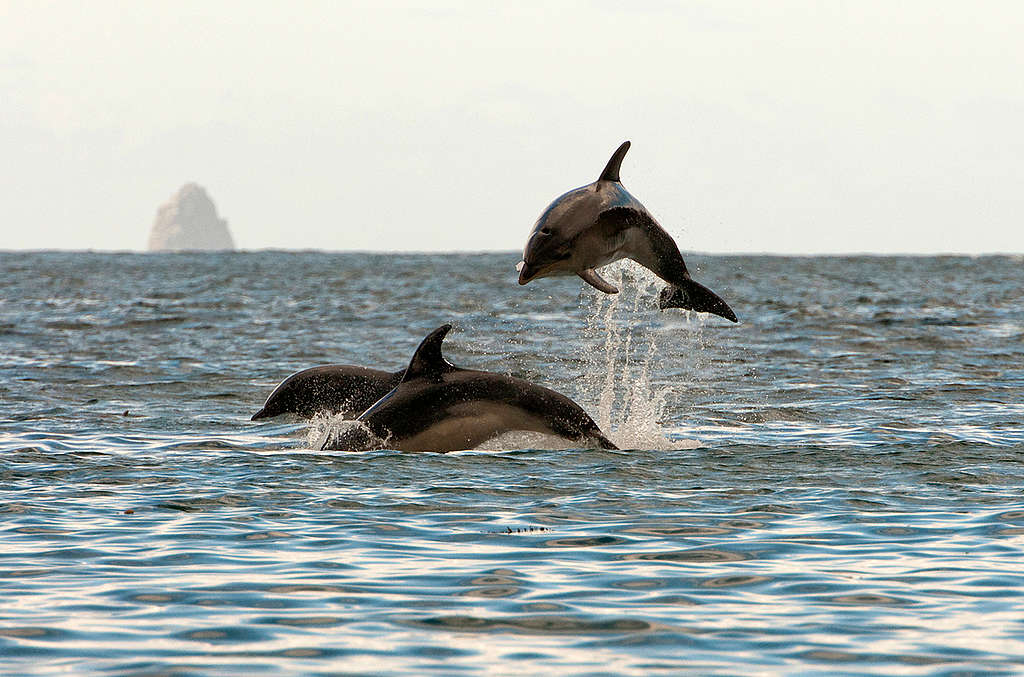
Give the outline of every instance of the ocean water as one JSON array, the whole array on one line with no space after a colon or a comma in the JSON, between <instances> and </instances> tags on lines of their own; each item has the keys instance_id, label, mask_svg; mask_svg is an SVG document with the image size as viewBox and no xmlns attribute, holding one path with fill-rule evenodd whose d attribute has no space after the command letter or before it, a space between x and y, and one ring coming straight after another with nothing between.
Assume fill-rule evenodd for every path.
<instances>
[{"instance_id":1,"label":"ocean water","mask_svg":"<svg viewBox=\"0 0 1024 677\"><path fill-rule=\"evenodd\" d=\"M693 275L729 301L742 323L653 308L660 285L630 263L612 269L624 293L605 297L571 277L516 285L516 254L382 255L285 252L177 255L0 252L0 674L233 675L275 674L1019 674L1024 672L1024 258L687 256ZM624 450L551 449L547 441L511 435L481 449L452 454L316 452L309 446L319 422L249 420L276 383L298 369L336 361L398 370L430 329L453 322L445 353L457 365L524 376L574 397Z\"/></svg>"}]
</instances>

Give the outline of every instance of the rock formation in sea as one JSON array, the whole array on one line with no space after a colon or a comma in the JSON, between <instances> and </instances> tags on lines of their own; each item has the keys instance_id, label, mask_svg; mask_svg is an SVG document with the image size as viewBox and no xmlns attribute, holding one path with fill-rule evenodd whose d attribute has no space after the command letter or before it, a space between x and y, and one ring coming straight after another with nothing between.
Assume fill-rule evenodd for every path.
<instances>
[{"instance_id":1,"label":"rock formation in sea","mask_svg":"<svg viewBox=\"0 0 1024 677\"><path fill-rule=\"evenodd\" d=\"M235 246L226 221L218 217L215 205L203 187L195 183L186 183L172 196L170 200L159 208L149 239L149 251L218 250L233 250Z\"/></svg>"}]
</instances>

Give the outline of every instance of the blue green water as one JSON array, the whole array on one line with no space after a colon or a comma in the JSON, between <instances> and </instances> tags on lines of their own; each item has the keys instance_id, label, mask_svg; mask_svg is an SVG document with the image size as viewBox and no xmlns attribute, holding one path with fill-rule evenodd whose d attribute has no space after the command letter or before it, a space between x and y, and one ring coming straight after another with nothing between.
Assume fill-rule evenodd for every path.
<instances>
[{"instance_id":1,"label":"blue green water","mask_svg":"<svg viewBox=\"0 0 1024 677\"><path fill-rule=\"evenodd\" d=\"M1024 260L1018 257L819 258L687 256L695 277L729 301L742 323L653 309L659 286L626 265L609 274L624 286L620 297L602 296L572 277L515 285L515 254L401 256L309 253L158 255L80 253L0 253L0 674L79 674L795 674L1016 674L1024 671ZM311 425L297 420L248 421L277 382L298 369L336 361L398 370L426 332L447 321L455 325L445 353L457 365L521 375L572 396L627 451L520 449L508 439L497 450L448 454L311 452Z\"/></svg>"}]
</instances>

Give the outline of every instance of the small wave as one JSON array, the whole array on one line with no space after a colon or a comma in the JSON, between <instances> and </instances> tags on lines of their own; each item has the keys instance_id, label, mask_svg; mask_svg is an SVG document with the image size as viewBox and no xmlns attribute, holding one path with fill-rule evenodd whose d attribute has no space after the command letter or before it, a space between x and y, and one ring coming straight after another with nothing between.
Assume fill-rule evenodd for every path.
<instances>
[{"instance_id":1,"label":"small wave","mask_svg":"<svg viewBox=\"0 0 1024 677\"><path fill-rule=\"evenodd\" d=\"M549 615L488 618L465 615L447 615L408 620L408 624L419 628L443 631L478 632L506 632L543 635L556 634L582 635L632 633L652 631L657 627L646 621L624 618L601 620L569 616Z\"/></svg>"}]
</instances>

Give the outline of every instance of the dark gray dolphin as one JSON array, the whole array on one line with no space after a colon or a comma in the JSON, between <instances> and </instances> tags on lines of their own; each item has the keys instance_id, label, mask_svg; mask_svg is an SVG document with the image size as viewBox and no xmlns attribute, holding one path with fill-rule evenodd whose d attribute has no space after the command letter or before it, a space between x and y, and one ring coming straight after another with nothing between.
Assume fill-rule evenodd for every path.
<instances>
[{"instance_id":1,"label":"dark gray dolphin","mask_svg":"<svg viewBox=\"0 0 1024 677\"><path fill-rule=\"evenodd\" d=\"M488 372L457 368L442 357L441 344L452 325L446 324L435 330L425 338L415 352L399 385L355 419L361 424L327 438L321 449L356 451L384 448L406 451L431 451L440 452L471 449L501 434L516 431L529 431L555 435L571 440L583 446L616 449L586 412L570 399L554 391L518 378Z\"/></svg>"},{"instance_id":2,"label":"dark gray dolphin","mask_svg":"<svg viewBox=\"0 0 1024 677\"><path fill-rule=\"evenodd\" d=\"M621 163L631 143L626 140L615 152L597 181L568 192L554 200L539 217L529 237L520 266L519 284L524 285L533 279L550 276L575 274L602 292L613 294L619 290L600 276L595 269L623 258L628 258L649 269L671 285L662 292L659 302L661 308L676 307L715 314L735 322L737 318L729 306L712 291L691 279L676 243L640 202L622 186L619 174Z\"/></svg>"},{"instance_id":3,"label":"dark gray dolphin","mask_svg":"<svg viewBox=\"0 0 1024 677\"><path fill-rule=\"evenodd\" d=\"M341 414L348 418L354 418L394 388L400 381L404 370L390 372L349 365L334 364L315 367L303 370L289 376L274 389L263 406L250 420L256 420L291 413L307 419L321 413L331 415Z\"/></svg>"}]
</instances>

